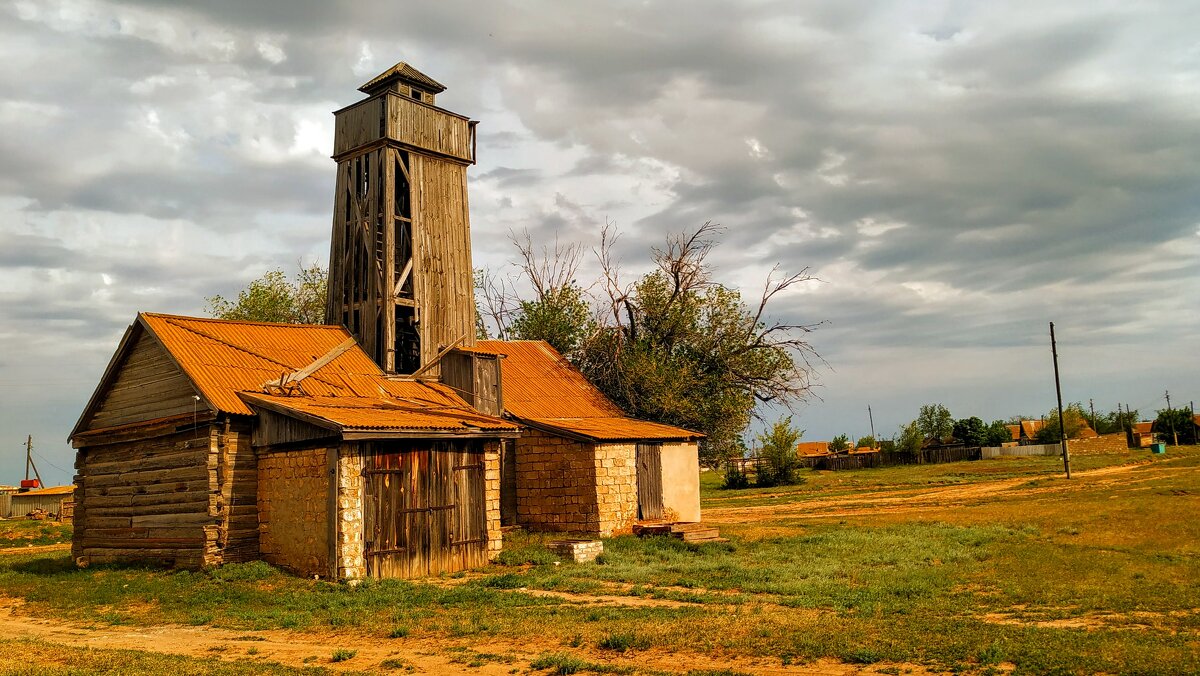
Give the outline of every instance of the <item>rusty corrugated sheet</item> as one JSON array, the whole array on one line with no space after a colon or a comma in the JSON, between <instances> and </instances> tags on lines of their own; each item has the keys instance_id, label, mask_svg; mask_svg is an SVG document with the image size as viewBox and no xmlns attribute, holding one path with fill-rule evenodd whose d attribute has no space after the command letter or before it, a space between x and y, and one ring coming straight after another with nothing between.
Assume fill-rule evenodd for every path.
<instances>
[{"instance_id":1,"label":"rusty corrugated sheet","mask_svg":"<svg viewBox=\"0 0 1200 676\"><path fill-rule=\"evenodd\" d=\"M281 408L318 417L344 429L451 430L472 429L510 431L518 429L514 424L478 413L447 386L427 382L390 380L357 345L343 353L299 383L300 390L291 396L270 396L263 393L263 383L308 366L351 337L343 327L280 324L195 318L147 313L139 317L160 340L208 402L222 412L252 416L247 400L257 398Z\"/></svg>"},{"instance_id":2,"label":"rusty corrugated sheet","mask_svg":"<svg viewBox=\"0 0 1200 676\"><path fill-rule=\"evenodd\" d=\"M553 430L559 430L601 441L637 441L694 440L704 436L700 433L689 431L678 427L623 417L598 417L594 418L542 418L538 419L524 418L522 420L533 426Z\"/></svg>"},{"instance_id":3,"label":"rusty corrugated sheet","mask_svg":"<svg viewBox=\"0 0 1200 676\"><path fill-rule=\"evenodd\" d=\"M476 351L505 355L501 365L504 410L519 419L600 440L672 439L696 439L704 435L677 427L637 420L628 417L551 346L543 341L505 341L486 340L477 342Z\"/></svg>"},{"instance_id":4,"label":"rusty corrugated sheet","mask_svg":"<svg viewBox=\"0 0 1200 676\"><path fill-rule=\"evenodd\" d=\"M474 412L437 396L427 398L420 395L396 399L360 397L289 396L256 394L242 394L247 403L264 405L270 408L286 410L321 419L343 430L428 430L451 431L476 430L499 431L516 431L520 428L513 423ZM420 387L420 383L406 383Z\"/></svg>"}]
</instances>

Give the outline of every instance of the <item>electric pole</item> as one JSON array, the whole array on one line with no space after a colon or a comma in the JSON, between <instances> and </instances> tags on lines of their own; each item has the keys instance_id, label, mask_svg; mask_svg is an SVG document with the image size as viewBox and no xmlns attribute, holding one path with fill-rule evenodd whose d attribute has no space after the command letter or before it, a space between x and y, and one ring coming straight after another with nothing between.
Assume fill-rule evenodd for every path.
<instances>
[{"instance_id":1,"label":"electric pole","mask_svg":"<svg viewBox=\"0 0 1200 676\"><path fill-rule=\"evenodd\" d=\"M1071 479L1068 446L1065 431L1065 427L1062 400L1058 361L1054 328L1054 323L1050 321L1050 334L1052 346L1052 353L1055 377L1056 392L1058 407L1058 414L1060 426L1060 441L1066 478Z\"/></svg>"},{"instance_id":2,"label":"electric pole","mask_svg":"<svg viewBox=\"0 0 1200 676\"><path fill-rule=\"evenodd\" d=\"M868 412L870 424L871 435L873 446L877 446L875 435L875 431L873 423L873 415L870 404L868 407Z\"/></svg>"},{"instance_id":3,"label":"electric pole","mask_svg":"<svg viewBox=\"0 0 1200 676\"><path fill-rule=\"evenodd\" d=\"M43 487L42 481L36 465L32 459L32 438L30 434L27 437L26 449L27 455L25 473L25 481L28 482L30 468L32 468L37 481L37 487L39 488Z\"/></svg>"},{"instance_id":4,"label":"electric pole","mask_svg":"<svg viewBox=\"0 0 1200 676\"><path fill-rule=\"evenodd\" d=\"M1170 424L1173 440L1173 445L1178 446L1178 438L1177 431L1174 426L1173 411L1170 401L1169 391L1165 391L1165 395L1168 408L1168 420Z\"/></svg>"},{"instance_id":5,"label":"electric pole","mask_svg":"<svg viewBox=\"0 0 1200 676\"><path fill-rule=\"evenodd\" d=\"M1089 398L1089 407L1091 412L1092 420L1092 425L1093 431L1096 431L1098 435L1098 425L1094 407L1094 400L1091 398Z\"/></svg>"}]
</instances>

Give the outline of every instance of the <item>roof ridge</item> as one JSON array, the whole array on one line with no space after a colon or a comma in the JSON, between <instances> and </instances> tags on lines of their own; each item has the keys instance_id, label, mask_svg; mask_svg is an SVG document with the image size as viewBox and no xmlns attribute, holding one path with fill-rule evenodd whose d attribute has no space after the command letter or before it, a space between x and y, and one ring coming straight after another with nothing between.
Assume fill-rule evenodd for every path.
<instances>
[{"instance_id":1,"label":"roof ridge","mask_svg":"<svg viewBox=\"0 0 1200 676\"><path fill-rule=\"evenodd\" d=\"M233 349L237 350L280 366L289 371L295 371L297 367L294 367L253 351L242 346L231 343L206 333L173 321L174 317L162 317L167 323L180 329L208 339ZM331 387L338 388L337 384L319 377L320 369L308 376Z\"/></svg>"},{"instance_id":2,"label":"roof ridge","mask_svg":"<svg viewBox=\"0 0 1200 676\"><path fill-rule=\"evenodd\" d=\"M215 323L278 327L287 329L296 328L316 328L338 330L344 330L343 326L324 324L272 322L255 320L227 319L211 317L199 317L166 313L141 311L141 315L170 319L179 319Z\"/></svg>"}]
</instances>

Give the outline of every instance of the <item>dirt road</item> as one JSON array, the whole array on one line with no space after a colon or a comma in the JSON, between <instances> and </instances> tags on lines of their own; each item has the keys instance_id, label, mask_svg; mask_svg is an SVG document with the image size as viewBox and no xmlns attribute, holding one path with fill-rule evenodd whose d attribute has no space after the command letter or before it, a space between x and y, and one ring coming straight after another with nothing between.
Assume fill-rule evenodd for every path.
<instances>
[{"instance_id":1,"label":"dirt road","mask_svg":"<svg viewBox=\"0 0 1200 676\"><path fill-rule=\"evenodd\" d=\"M877 664L867 668L825 659L802 665L783 666L778 659L754 659L650 650L622 654L540 643L534 636L522 639L519 643L501 640L477 641L412 637L389 639L342 633L318 634L279 630L243 631L177 625L96 627L20 616L20 601L0 598L0 639L36 639L59 645L100 649L125 649L232 661L274 663L295 667L320 666L337 671L345 670L427 674L465 674L502 675L527 671L531 661L544 652L566 652L600 664L682 674L692 670L731 670L742 673L801 676L848 676L852 674L878 674L887 664ZM333 651L339 649L356 651L354 658L335 663L330 659ZM920 675L931 673L916 665L899 665L902 672ZM386 660L392 660L388 667L380 665Z\"/></svg>"}]
</instances>

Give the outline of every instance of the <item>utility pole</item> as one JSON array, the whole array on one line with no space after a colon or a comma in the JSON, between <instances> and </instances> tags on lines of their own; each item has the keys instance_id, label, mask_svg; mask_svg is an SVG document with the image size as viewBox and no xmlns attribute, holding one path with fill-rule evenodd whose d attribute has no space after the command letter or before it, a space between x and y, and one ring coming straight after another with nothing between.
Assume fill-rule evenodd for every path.
<instances>
[{"instance_id":1,"label":"utility pole","mask_svg":"<svg viewBox=\"0 0 1200 676\"><path fill-rule=\"evenodd\" d=\"M1065 427L1062 400L1058 361L1054 328L1054 323L1050 321L1050 334L1052 346L1052 353L1055 377L1056 392L1058 407L1058 414L1060 426L1060 441L1066 478L1071 479L1068 447L1065 432Z\"/></svg>"},{"instance_id":2,"label":"utility pole","mask_svg":"<svg viewBox=\"0 0 1200 676\"><path fill-rule=\"evenodd\" d=\"M1169 391L1165 391L1165 395L1168 408L1168 419L1170 424L1173 440L1173 445L1178 446L1178 439L1177 430L1175 429L1173 417L1173 410L1170 401Z\"/></svg>"},{"instance_id":3,"label":"utility pole","mask_svg":"<svg viewBox=\"0 0 1200 676\"><path fill-rule=\"evenodd\" d=\"M875 435L875 431L873 423L873 415L870 404L868 406L868 412L870 423L871 437L873 441L873 445L877 446Z\"/></svg>"},{"instance_id":4,"label":"utility pole","mask_svg":"<svg viewBox=\"0 0 1200 676\"><path fill-rule=\"evenodd\" d=\"M1095 430L1098 434L1098 425L1094 407L1094 400L1091 398L1089 398L1089 407L1091 412L1092 420L1092 426L1094 432Z\"/></svg>"},{"instance_id":5,"label":"utility pole","mask_svg":"<svg viewBox=\"0 0 1200 676\"><path fill-rule=\"evenodd\" d=\"M27 439L26 448L27 454L25 472L25 479L28 483L30 468L32 468L38 484L38 488L44 487L37 468L32 459L32 436L28 434Z\"/></svg>"}]
</instances>

